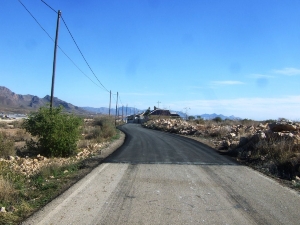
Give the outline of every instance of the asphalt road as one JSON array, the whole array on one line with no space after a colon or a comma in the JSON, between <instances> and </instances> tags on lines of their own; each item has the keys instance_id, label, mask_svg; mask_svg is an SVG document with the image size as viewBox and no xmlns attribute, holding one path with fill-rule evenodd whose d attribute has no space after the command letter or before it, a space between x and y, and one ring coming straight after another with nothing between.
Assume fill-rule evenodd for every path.
<instances>
[{"instance_id":1,"label":"asphalt road","mask_svg":"<svg viewBox=\"0 0 300 225\"><path fill-rule=\"evenodd\" d=\"M126 135L125 141L122 147L113 153L105 162L110 163L152 164L183 164L206 165L230 165L235 163L230 159L220 155L207 146L196 141L192 140L173 134L143 128L138 124L128 124L120 128Z\"/></svg>"},{"instance_id":2,"label":"asphalt road","mask_svg":"<svg viewBox=\"0 0 300 225\"><path fill-rule=\"evenodd\" d=\"M137 224L299 224L300 218L300 197L298 193L280 185L275 181L247 167L238 165L229 159L216 153L213 149L189 139L166 133L145 129L135 124L127 124L121 128L127 135L124 145L107 158L104 163L95 169L87 176L40 211L27 220L24 224Z\"/></svg>"}]
</instances>

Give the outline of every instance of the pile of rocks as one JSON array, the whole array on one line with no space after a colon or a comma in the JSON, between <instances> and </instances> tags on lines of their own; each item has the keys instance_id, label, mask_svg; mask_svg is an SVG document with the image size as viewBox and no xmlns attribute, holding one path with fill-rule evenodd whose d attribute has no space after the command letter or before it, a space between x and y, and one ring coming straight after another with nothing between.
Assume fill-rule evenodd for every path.
<instances>
[{"instance_id":1,"label":"pile of rocks","mask_svg":"<svg viewBox=\"0 0 300 225\"><path fill-rule=\"evenodd\" d=\"M178 119L156 119L154 120L150 120L143 124L144 127L152 129L160 130L173 133L188 135L194 135L197 130L197 126L192 125L189 123L185 121Z\"/></svg>"},{"instance_id":2,"label":"pile of rocks","mask_svg":"<svg viewBox=\"0 0 300 225\"><path fill-rule=\"evenodd\" d=\"M247 144L250 140L255 141L269 137L273 137L274 138L279 137L283 137L292 138L295 144L300 144L300 123L296 123L289 121L285 121L275 122L270 124L266 123L265 124L261 123L256 126L253 125L247 126L241 124L235 125L220 125L216 124L206 125L193 125L186 121L177 119L158 119L154 120L150 120L142 125L147 128L160 130L168 132L187 135L200 136L206 136L215 137L214 144L217 149L231 150L236 148L239 146Z\"/></svg>"},{"instance_id":3,"label":"pile of rocks","mask_svg":"<svg viewBox=\"0 0 300 225\"><path fill-rule=\"evenodd\" d=\"M48 166L55 165L61 166L70 164L87 158L92 156L97 153L97 154L101 154L101 150L102 148L107 146L109 144L106 142L102 143L100 143L92 144L88 145L87 148L82 149L80 152L78 152L76 156L67 158L53 157L55 158L49 158L42 156L39 154L35 157L25 157L11 156L6 159L0 158L0 162L5 162L9 165L10 169L11 169L24 175L28 177L37 173L41 170L41 168Z\"/></svg>"}]
</instances>

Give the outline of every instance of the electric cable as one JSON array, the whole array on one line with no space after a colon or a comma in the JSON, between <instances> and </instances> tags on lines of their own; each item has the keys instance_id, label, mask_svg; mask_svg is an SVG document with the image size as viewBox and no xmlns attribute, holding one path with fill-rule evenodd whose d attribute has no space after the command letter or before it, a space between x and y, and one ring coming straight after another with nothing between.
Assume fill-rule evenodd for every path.
<instances>
[{"instance_id":1,"label":"electric cable","mask_svg":"<svg viewBox=\"0 0 300 225\"><path fill-rule=\"evenodd\" d=\"M57 45L58 47L67 58L72 62L75 67L77 67L78 70L92 82L97 86L100 88L103 88L101 87L96 83L87 75L79 68L76 64L63 50L59 45ZM40 27L47 35L53 42L55 42L53 38L50 35L43 27L33 15L27 8L20 0L18 0L20 3L30 15L36 22ZM47 5L54 11L57 12L47 4L42 0L42 2L43 2Z\"/></svg>"},{"instance_id":2,"label":"electric cable","mask_svg":"<svg viewBox=\"0 0 300 225\"><path fill-rule=\"evenodd\" d=\"M110 92L101 82L96 75L90 66L79 47L72 34L65 21L63 17L61 15L62 20L68 31L73 41L81 55L87 65L94 76L100 84L102 86L100 86L96 83L87 75L80 69L77 65L63 50L59 45L57 45L58 47L61 51L72 63L79 71L98 87L103 89L107 91L108 92ZM20 0L18 0L20 3L41 28L54 43L54 40L50 35L43 27L33 15L27 8ZM57 11L54 9L48 4L43 0L41 0L44 4L50 8L51 10L57 14ZM118 103L120 101L123 106L123 104L119 94L118 99ZM118 94L113 94L112 92L112 96L117 102L117 99L113 96Z\"/></svg>"},{"instance_id":3,"label":"electric cable","mask_svg":"<svg viewBox=\"0 0 300 225\"><path fill-rule=\"evenodd\" d=\"M94 72L91 68L89 64L83 54L76 42L66 23L63 17L61 15L62 20L66 27L76 46L81 55L91 71L102 87L108 92L110 91L100 82L100 81Z\"/></svg>"},{"instance_id":4,"label":"electric cable","mask_svg":"<svg viewBox=\"0 0 300 225\"><path fill-rule=\"evenodd\" d=\"M58 12L54 9L48 4L43 0L40 0L46 5L57 14Z\"/></svg>"}]
</instances>

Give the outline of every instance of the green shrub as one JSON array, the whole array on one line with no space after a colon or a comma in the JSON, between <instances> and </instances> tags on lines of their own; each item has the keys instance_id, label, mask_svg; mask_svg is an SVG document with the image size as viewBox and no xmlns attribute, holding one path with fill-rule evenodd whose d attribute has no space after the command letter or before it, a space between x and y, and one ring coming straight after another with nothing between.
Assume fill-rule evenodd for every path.
<instances>
[{"instance_id":1,"label":"green shrub","mask_svg":"<svg viewBox=\"0 0 300 225\"><path fill-rule=\"evenodd\" d=\"M94 121L93 125L96 126L96 127L93 132L97 137L94 137L98 140L96 141L102 141L111 138L115 135L116 135L116 130L114 125L114 121L112 118L108 117L97 117L99 118L95 118Z\"/></svg>"},{"instance_id":2,"label":"green shrub","mask_svg":"<svg viewBox=\"0 0 300 225\"><path fill-rule=\"evenodd\" d=\"M1 132L0 133L0 157L5 158L7 158L9 156L14 156L15 154L14 144L13 140L10 139L5 133Z\"/></svg>"},{"instance_id":3,"label":"green shrub","mask_svg":"<svg viewBox=\"0 0 300 225\"><path fill-rule=\"evenodd\" d=\"M22 127L33 136L37 137L38 139L35 146L32 140L27 142L27 148L30 149L32 148L41 154L46 156L59 157L67 157L75 153L80 133L80 127L82 123L82 119L73 115L69 114L62 114L62 107L53 108L51 109L45 107L41 107L38 112L33 112L29 114L28 118L24 120Z\"/></svg>"},{"instance_id":4,"label":"green shrub","mask_svg":"<svg viewBox=\"0 0 300 225\"><path fill-rule=\"evenodd\" d=\"M7 128L8 126L6 122L0 122L0 128Z\"/></svg>"},{"instance_id":5,"label":"green shrub","mask_svg":"<svg viewBox=\"0 0 300 225\"><path fill-rule=\"evenodd\" d=\"M222 118L220 117L216 117L213 119L212 120L218 123L222 122Z\"/></svg>"}]
</instances>

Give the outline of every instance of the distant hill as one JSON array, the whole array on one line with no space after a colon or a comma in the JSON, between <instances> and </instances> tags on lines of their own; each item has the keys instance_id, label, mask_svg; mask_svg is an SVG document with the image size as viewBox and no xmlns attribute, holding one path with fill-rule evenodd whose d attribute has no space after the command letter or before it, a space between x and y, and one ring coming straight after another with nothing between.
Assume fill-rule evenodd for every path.
<instances>
[{"instance_id":1,"label":"distant hill","mask_svg":"<svg viewBox=\"0 0 300 225\"><path fill-rule=\"evenodd\" d=\"M28 94L26 95L17 94L13 92L9 89L3 86L0 86L0 103L1 111L7 111L23 113L30 111L35 110L50 103L50 97L51 96L47 95L43 98L39 98L38 96ZM54 97L53 101L53 105L56 107L60 105L62 105L63 106L65 111L82 114L84 114L88 112L82 108L73 105L55 97Z\"/></svg>"},{"instance_id":2,"label":"distant hill","mask_svg":"<svg viewBox=\"0 0 300 225\"><path fill-rule=\"evenodd\" d=\"M47 95L43 98L33 95L28 94L26 95L17 94L13 92L9 89L3 86L0 86L0 113L3 112L26 113L37 109L50 103L50 97L51 96ZM55 107L62 105L65 111L80 114L96 113L99 114L109 114L109 110L108 107L92 108L94 107L79 107L72 104L64 101L55 97L53 102ZM145 109L138 109L134 107L118 107L118 114L126 116L127 115L137 114L145 111ZM227 119L234 120L241 120L241 118L233 116L225 116L221 114L217 114L209 114L195 115L195 117L200 116L205 120L209 120L218 117L222 118L223 120ZM180 111L169 110L173 113L179 114L182 118L186 118L186 114ZM111 115L115 115L116 111L115 107L110 110Z\"/></svg>"},{"instance_id":3,"label":"distant hill","mask_svg":"<svg viewBox=\"0 0 300 225\"><path fill-rule=\"evenodd\" d=\"M215 118L218 117L222 118L222 120L228 119L233 120L240 120L243 118L232 116L225 116L221 114L217 114L213 113L214 114L209 114L195 115L195 118L197 118L197 116L202 116L200 117L206 120L210 120ZM84 109L92 113L103 114L109 114L109 108L107 107L94 108L92 107L81 107ZM143 110L132 107L127 107L127 115L126 112L126 107L123 107L123 114L124 116L128 115L137 114L146 111L144 108ZM187 116L186 114L181 111L178 111L170 110L171 113L176 113L181 117L185 119ZM111 108L110 114L113 115L115 115L116 110L115 108ZM122 107L119 107L118 110L118 114L121 115L122 115Z\"/></svg>"},{"instance_id":4,"label":"distant hill","mask_svg":"<svg viewBox=\"0 0 300 225\"><path fill-rule=\"evenodd\" d=\"M200 117L206 120L210 120L215 118L218 117L222 118L222 120L228 119L233 120L242 120L242 118L233 116L234 115L230 116L225 116L221 114L217 114L213 113L214 114L209 114L195 115L196 119L198 115L199 116L202 116Z\"/></svg>"}]
</instances>

